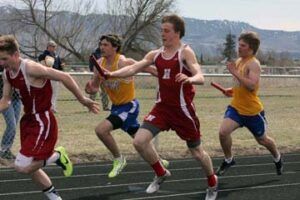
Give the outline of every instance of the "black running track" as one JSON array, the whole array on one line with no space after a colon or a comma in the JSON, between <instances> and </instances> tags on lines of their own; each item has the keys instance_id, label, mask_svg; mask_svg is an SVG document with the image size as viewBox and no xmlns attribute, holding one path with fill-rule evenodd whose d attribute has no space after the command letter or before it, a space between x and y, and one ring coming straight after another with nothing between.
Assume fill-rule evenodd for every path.
<instances>
[{"instance_id":1,"label":"black running track","mask_svg":"<svg viewBox=\"0 0 300 200\"><path fill-rule=\"evenodd\" d=\"M152 180L154 174L148 165L142 161L128 161L128 164L124 171L117 178L111 179L107 178L107 174L111 167L111 163L105 162L96 163L80 164L74 166L74 175L66 179L62 174L61 169L55 166L50 166L44 169L50 176L56 188L64 200L119 200L123 199L132 200L144 200L148 199L169 200L182 200L205 199L206 181L203 171L195 160L191 159L170 160L169 169L173 175L161 186L160 192L150 195L145 193L145 189ZM284 174L280 176L276 176L275 168L270 155L240 157L236 157L237 164L230 169L225 175L219 178L219 193L217 199L221 200L300 200L300 153L284 155ZM46 199L43 195L31 181L27 176L20 175L9 168L0 168L0 200L35 200ZM213 159L214 166L218 166L222 161L221 157Z\"/></svg>"}]
</instances>

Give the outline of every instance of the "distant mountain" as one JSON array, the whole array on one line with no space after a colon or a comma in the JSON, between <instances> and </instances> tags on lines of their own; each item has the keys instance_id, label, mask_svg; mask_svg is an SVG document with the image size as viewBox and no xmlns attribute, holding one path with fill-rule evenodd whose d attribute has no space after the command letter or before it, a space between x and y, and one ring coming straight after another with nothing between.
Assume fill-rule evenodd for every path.
<instances>
[{"instance_id":1,"label":"distant mountain","mask_svg":"<svg viewBox=\"0 0 300 200\"><path fill-rule=\"evenodd\" d=\"M184 41L192 45L197 53L197 54L201 53L210 55L214 55L217 51L218 47L222 47L225 40L226 35L230 32L238 37L241 32L246 31L254 31L258 33L260 37L261 41L261 50L266 51L285 52L289 52L291 56L296 58L300 58L300 31L289 32L280 30L267 30L259 29L246 23L242 22L237 22L225 20L201 20L190 18L185 18L186 26L186 36L184 37Z\"/></svg>"},{"instance_id":2,"label":"distant mountain","mask_svg":"<svg viewBox=\"0 0 300 200\"><path fill-rule=\"evenodd\" d=\"M238 37L241 32L251 30L259 33L261 40L261 51L287 52L294 58L300 59L300 31L289 32L280 30L266 30L260 29L243 22L239 22L224 20L202 20L190 18L185 18L186 28L186 34L183 41L191 45L194 49L197 55L203 54L204 55L213 56L220 55L220 50L224 48L223 44L226 36L230 32ZM9 32L10 28L4 21L11 16L10 8L6 7L0 7L0 33L5 33ZM64 21L68 21L70 17L76 13L65 12L61 12L57 15L55 20ZM85 23L85 35L89 36L93 25L92 23ZM104 23L103 27L99 27L99 32L107 32L106 28L110 26ZM108 19L110 15L99 15L99 18L104 19ZM25 32L21 39L25 38L30 32ZM92 17L92 15L88 15L86 16L81 16L87 18ZM95 47L91 47L92 50Z\"/></svg>"}]
</instances>

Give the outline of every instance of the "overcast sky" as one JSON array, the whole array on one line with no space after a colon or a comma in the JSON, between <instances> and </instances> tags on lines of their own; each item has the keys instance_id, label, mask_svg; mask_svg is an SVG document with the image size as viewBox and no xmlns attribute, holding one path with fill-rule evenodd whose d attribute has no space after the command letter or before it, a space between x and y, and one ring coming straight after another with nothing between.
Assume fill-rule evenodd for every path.
<instances>
[{"instance_id":1,"label":"overcast sky","mask_svg":"<svg viewBox=\"0 0 300 200\"><path fill-rule=\"evenodd\" d=\"M246 22L258 28L277 30L296 31L300 31L300 0L177 0L177 8L182 16L200 19L214 20L214 19ZM103 11L106 0L95 0L99 6ZM8 2L13 2L19 0L0 0L0 5L3 5ZM65 0L67 1L74 2L74 0ZM59 2L62 0L53 0Z\"/></svg>"}]
</instances>

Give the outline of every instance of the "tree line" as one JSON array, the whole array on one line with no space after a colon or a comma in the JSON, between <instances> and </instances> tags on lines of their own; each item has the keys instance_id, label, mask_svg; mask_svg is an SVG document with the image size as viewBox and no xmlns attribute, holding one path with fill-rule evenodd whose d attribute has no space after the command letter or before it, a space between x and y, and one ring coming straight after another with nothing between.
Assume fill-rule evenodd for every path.
<instances>
[{"instance_id":1,"label":"tree line","mask_svg":"<svg viewBox=\"0 0 300 200\"><path fill-rule=\"evenodd\" d=\"M295 66L300 64L299 61L293 59L290 54L289 52L280 52L280 53L273 51L266 51L258 50L257 55L257 57L260 61L262 65L273 66L285 67L286 66ZM222 55L224 59L226 59L225 58L229 60L236 59L237 55L236 46L237 39L236 35L232 34L233 33L228 33L226 36L224 44L224 50L222 51Z\"/></svg>"}]
</instances>

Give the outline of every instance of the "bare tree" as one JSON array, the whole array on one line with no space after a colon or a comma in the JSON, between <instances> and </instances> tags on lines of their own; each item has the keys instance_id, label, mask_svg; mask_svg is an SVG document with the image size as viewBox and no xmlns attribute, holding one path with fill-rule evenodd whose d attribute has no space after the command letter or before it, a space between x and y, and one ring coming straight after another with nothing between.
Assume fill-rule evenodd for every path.
<instances>
[{"instance_id":1,"label":"bare tree","mask_svg":"<svg viewBox=\"0 0 300 200\"><path fill-rule=\"evenodd\" d=\"M104 33L111 32L120 34L124 38L123 51L141 54L145 53L149 47L160 45L159 28L158 23L163 15L172 9L175 0L162 0L158 1L148 0L107 0L106 5L106 15L100 12L96 12L96 5L97 1L89 0L76 0L72 1L64 0L59 1L53 0L18 0L20 7L13 8L13 12L8 20L10 31L18 36L22 52L31 57L36 58L37 54L43 50L47 41L51 39L57 43L63 57L72 56L82 61L86 59L92 48L96 47L99 36Z\"/></svg>"},{"instance_id":2,"label":"bare tree","mask_svg":"<svg viewBox=\"0 0 300 200\"><path fill-rule=\"evenodd\" d=\"M123 51L125 52L130 51L134 52L138 51L142 53L147 52L147 48L160 45L160 32L159 28L158 23L163 15L169 12L174 8L175 0L161 0L157 1L149 0L107 0L107 11L111 16L110 28L107 30L120 34L124 38Z\"/></svg>"},{"instance_id":3,"label":"bare tree","mask_svg":"<svg viewBox=\"0 0 300 200\"><path fill-rule=\"evenodd\" d=\"M83 62L85 59L83 52L95 42L90 35L92 33L97 32L102 23L95 15L90 15L95 9L94 1L90 0L82 0L73 2L72 7L65 1L43 0L18 0L22 3L20 8L14 8L12 16L8 21L13 24L13 28L12 32L18 35L22 35L22 40L20 40L21 48L22 52L29 56L34 57L36 56L37 52L41 52L47 41L51 39L57 43L60 48L64 51L65 56L72 55ZM93 26L88 27L87 24L93 24ZM68 12L62 10L67 10L72 10ZM87 26L90 30L85 30Z\"/></svg>"}]
</instances>

